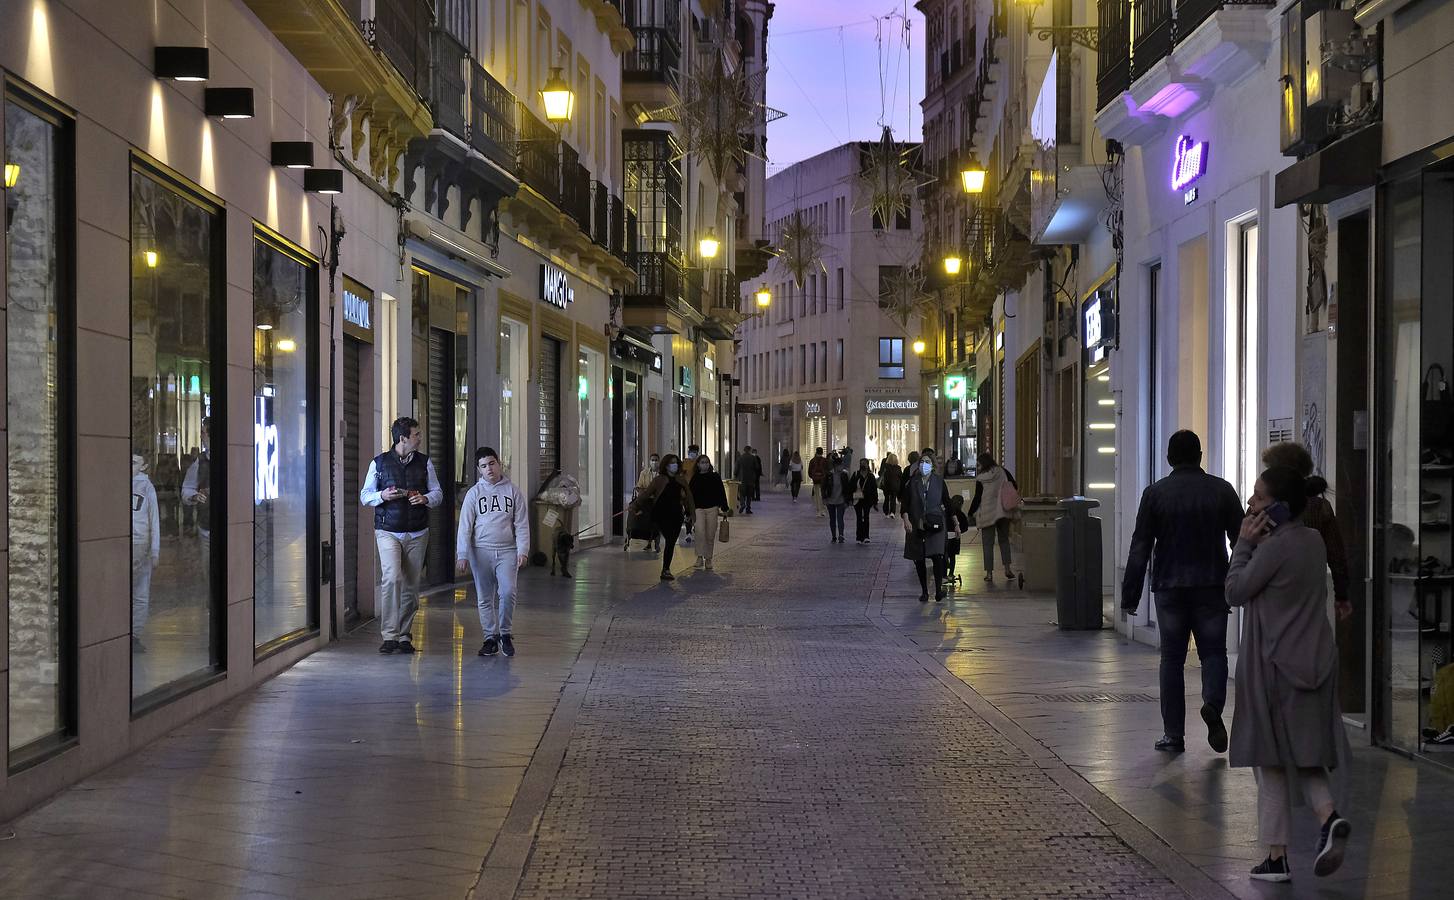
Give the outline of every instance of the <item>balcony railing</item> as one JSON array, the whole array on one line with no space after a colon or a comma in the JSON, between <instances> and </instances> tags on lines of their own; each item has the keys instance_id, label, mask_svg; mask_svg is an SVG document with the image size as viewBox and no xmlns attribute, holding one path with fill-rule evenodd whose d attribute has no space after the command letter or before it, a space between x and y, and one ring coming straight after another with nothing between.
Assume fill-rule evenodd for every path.
<instances>
[{"instance_id":1,"label":"balcony railing","mask_svg":"<svg viewBox=\"0 0 1454 900\"><path fill-rule=\"evenodd\" d=\"M511 153L516 141L515 102L513 95L489 74L487 70L476 62L471 65L470 120L470 143L477 151L509 170L514 171L515 161Z\"/></svg>"},{"instance_id":2,"label":"balcony railing","mask_svg":"<svg viewBox=\"0 0 1454 900\"><path fill-rule=\"evenodd\" d=\"M628 262L635 257L639 246L636 213L625 205L619 197L612 196L610 213L611 229L609 249L612 254L624 262Z\"/></svg>"},{"instance_id":3,"label":"balcony railing","mask_svg":"<svg viewBox=\"0 0 1454 900\"><path fill-rule=\"evenodd\" d=\"M676 90L679 86L680 56L675 36L664 28L652 26L637 26L632 29L635 36L635 46L623 56L622 78L628 82L662 82Z\"/></svg>"},{"instance_id":4,"label":"balcony railing","mask_svg":"<svg viewBox=\"0 0 1454 900\"><path fill-rule=\"evenodd\" d=\"M1100 46L1097 55L1097 108L1103 108L1129 88L1131 79L1130 39L1130 20L1131 0L1098 0L1098 23L1100 31Z\"/></svg>"},{"instance_id":5,"label":"balcony railing","mask_svg":"<svg viewBox=\"0 0 1454 900\"><path fill-rule=\"evenodd\" d=\"M1142 74L1170 53L1174 38L1173 0L1135 0L1135 31L1132 49L1134 63L1133 78Z\"/></svg>"},{"instance_id":6,"label":"balcony railing","mask_svg":"<svg viewBox=\"0 0 1454 900\"><path fill-rule=\"evenodd\" d=\"M467 48L443 30L435 29L433 36L433 62L429 103L436 125L464 140L468 137L466 111L467 74L470 62Z\"/></svg>"},{"instance_id":7,"label":"balcony railing","mask_svg":"<svg viewBox=\"0 0 1454 900\"><path fill-rule=\"evenodd\" d=\"M430 56L430 34L433 16L430 4L425 0L375 0L375 16L372 39L375 45L390 61L409 85L420 95L427 93Z\"/></svg>"},{"instance_id":8,"label":"balcony railing","mask_svg":"<svg viewBox=\"0 0 1454 900\"><path fill-rule=\"evenodd\" d=\"M1217 11L1225 7L1234 6L1273 6L1272 0L1176 0L1176 38L1178 42L1188 36Z\"/></svg>"},{"instance_id":9,"label":"balcony railing","mask_svg":"<svg viewBox=\"0 0 1454 900\"><path fill-rule=\"evenodd\" d=\"M591 183L590 174L584 165L580 164L578 151L563 141L560 145L560 166L559 170L560 184L560 208L575 221L583 234L589 235L591 226Z\"/></svg>"},{"instance_id":10,"label":"balcony railing","mask_svg":"<svg viewBox=\"0 0 1454 900\"><path fill-rule=\"evenodd\" d=\"M603 183L594 181L591 185L592 202L591 207L591 226L589 230L589 235L594 243L602 247L608 247L610 242L610 235L611 213L609 188Z\"/></svg>"},{"instance_id":11,"label":"balcony railing","mask_svg":"<svg viewBox=\"0 0 1454 900\"><path fill-rule=\"evenodd\" d=\"M535 116L525 104L517 101L516 107L518 116L520 149L518 160L518 173L522 181L548 200L558 205L560 200L559 153L560 140L556 132Z\"/></svg>"},{"instance_id":12,"label":"balcony railing","mask_svg":"<svg viewBox=\"0 0 1454 900\"><path fill-rule=\"evenodd\" d=\"M659 304L679 304L683 298L683 274L681 264L671 253L639 252L632 255L630 262L637 275L637 283L634 291L628 298Z\"/></svg>"}]
</instances>

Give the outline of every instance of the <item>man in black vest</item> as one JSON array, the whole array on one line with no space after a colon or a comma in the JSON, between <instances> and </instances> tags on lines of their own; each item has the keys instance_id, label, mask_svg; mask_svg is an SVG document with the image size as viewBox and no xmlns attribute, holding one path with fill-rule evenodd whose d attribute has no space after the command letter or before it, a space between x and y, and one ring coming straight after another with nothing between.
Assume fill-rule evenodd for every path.
<instances>
[{"instance_id":1,"label":"man in black vest","mask_svg":"<svg viewBox=\"0 0 1454 900\"><path fill-rule=\"evenodd\" d=\"M393 448L375 457L371 463L360 493L361 504L375 508L375 534L380 563L381 595L379 605L379 618L382 641L379 653L415 653L411 637L411 626L418 609L418 590L428 542L428 509L443 503L443 492L432 463L427 456L418 451L422 438L417 420L402 416L391 424Z\"/></svg>"}]
</instances>

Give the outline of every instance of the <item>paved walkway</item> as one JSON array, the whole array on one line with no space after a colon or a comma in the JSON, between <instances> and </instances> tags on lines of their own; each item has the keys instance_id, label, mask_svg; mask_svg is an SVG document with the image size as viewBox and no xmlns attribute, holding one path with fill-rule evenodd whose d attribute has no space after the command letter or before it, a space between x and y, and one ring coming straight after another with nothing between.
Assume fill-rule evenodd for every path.
<instances>
[{"instance_id":1,"label":"paved walkway","mask_svg":"<svg viewBox=\"0 0 1454 900\"><path fill-rule=\"evenodd\" d=\"M1454 778L1379 750L1359 753L1354 860L1334 882L1251 887L1244 877L1255 839L1247 778L1199 747L1173 760L1148 749L1158 727L1154 702L1070 703L1069 693L1155 694L1156 653L1113 635L1057 633L1047 600L980 590L944 605L922 605L893 531L869 546L830 545L810 506L772 494L754 517L736 519L715 573L691 573L692 551L678 552L678 581L658 584L656 558L608 546L580 556L575 582L527 573L515 659L475 657L480 636L471 598L455 591L429 600L418 658L379 657L371 633L346 639L0 830L0 893L7 897L551 897L1013 897L1440 896L1451 882L1446 821L1454 799ZM982 589L971 560L965 584Z\"/></svg>"}]
</instances>

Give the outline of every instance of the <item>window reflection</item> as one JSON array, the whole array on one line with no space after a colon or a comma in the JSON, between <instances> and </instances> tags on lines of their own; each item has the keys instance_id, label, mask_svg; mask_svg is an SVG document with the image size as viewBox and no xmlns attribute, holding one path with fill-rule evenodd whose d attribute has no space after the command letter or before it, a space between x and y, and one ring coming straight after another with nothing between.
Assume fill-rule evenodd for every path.
<instances>
[{"instance_id":1,"label":"window reflection","mask_svg":"<svg viewBox=\"0 0 1454 900\"><path fill-rule=\"evenodd\" d=\"M221 224L218 210L137 168L131 176L131 323L132 563L132 697L144 697L181 679L221 666L217 596L224 587L213 582L213 537L222 519L218 508L224 483L212 453L213 392L216 381L212 352L211 316L220 299L216 264ZM150 518L153 492L157 517Z\"/></svg>"},{"instance_id":2,"label":"window reflection","mask_svg":"<svg viewBox=\"0 0 1454 900\"><path fill-rule=\"evenodd\" d=\"M309 575L314 542L310 539L311 471L314 461L308 416L311 401L312 313L314 267L259 235L254 246L253 284L254 340L253 442L254 448L254 595L255 641L258 646L315 627L313 579Z\"/></svg>"}]
</instances>

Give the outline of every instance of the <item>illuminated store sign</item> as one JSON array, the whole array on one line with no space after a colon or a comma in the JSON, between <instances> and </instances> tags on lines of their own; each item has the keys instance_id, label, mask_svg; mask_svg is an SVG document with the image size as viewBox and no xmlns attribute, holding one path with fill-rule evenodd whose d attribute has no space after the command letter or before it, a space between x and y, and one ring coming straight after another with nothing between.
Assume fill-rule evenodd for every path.
<instances>
[{"instance_id":1,"label":"illuminated store sign","mask_svg":"<svg viewBox=\"0 0 1454 900\"><path fill-rule=\"evenodd\" d=\"M902 413L917 413L919 409L919 400L910 398L904 399L866 399L865 404L865 411L867 415Z\"/></svg>"},{"instance_id":2,"label":"illuminated store sign","mask_svg":"<svg viewBox=\"0 0 1454 900\"><path fill-rule=\"evenodd\" d=\"M1175 145L1171 185L1174 190L1184 190L1188 188L1205 173L1209 154L1209 146L1207 142L1194 140L1190 135L1179 135Z\"/></svg>"},{"instance_id":3,"label":"illuminated store sign","mask_svg":"<svg viewBox=\"0 0 1454 900\"><path fill-rule=\"evenodd\" d=\"M370 301L345 288L343 295L343 315L345 322L352 324L362 329L368 330L372 328L371 321Z\"/></svg>"},{"instance_id":4,"label":"illuminated store sign","mask_svg":"<svg viewBox=\"0 0 1454 900\"><path fill-rule=\"evenodd\" d=\"M968 387L968 381L966 376L960 375L950 375L945 378L944 383L944 395L947 399L951 399L955 400L962 399L966 396Z\"/></svg>"},{"instance_id":5,"label":"illuminated store sign","mask_svg":"<svg viewBox=\"0 0 1454 900\"><path fill-rule=\"evenodd\" d=\"M255 423L254 428L255 450L255 504L260 504L267 500L276 500L279 496L279 439L277 426L271 420L271 408L275 390L272 385L264 385L262 395L255 398Z\"/></svg>"},{"instance_id":6,"label":"illuminated store sign","mask_svg":"<svg viewBox=\"0 0 1454 900\"><path fill-rule=\"evenodd\" d=\"M548 263L542 263L540 271L540 298L546 302L563 309L574 302L574 289L569 285L567 273L557 267Z\"/></svg>"}]
</instances>

